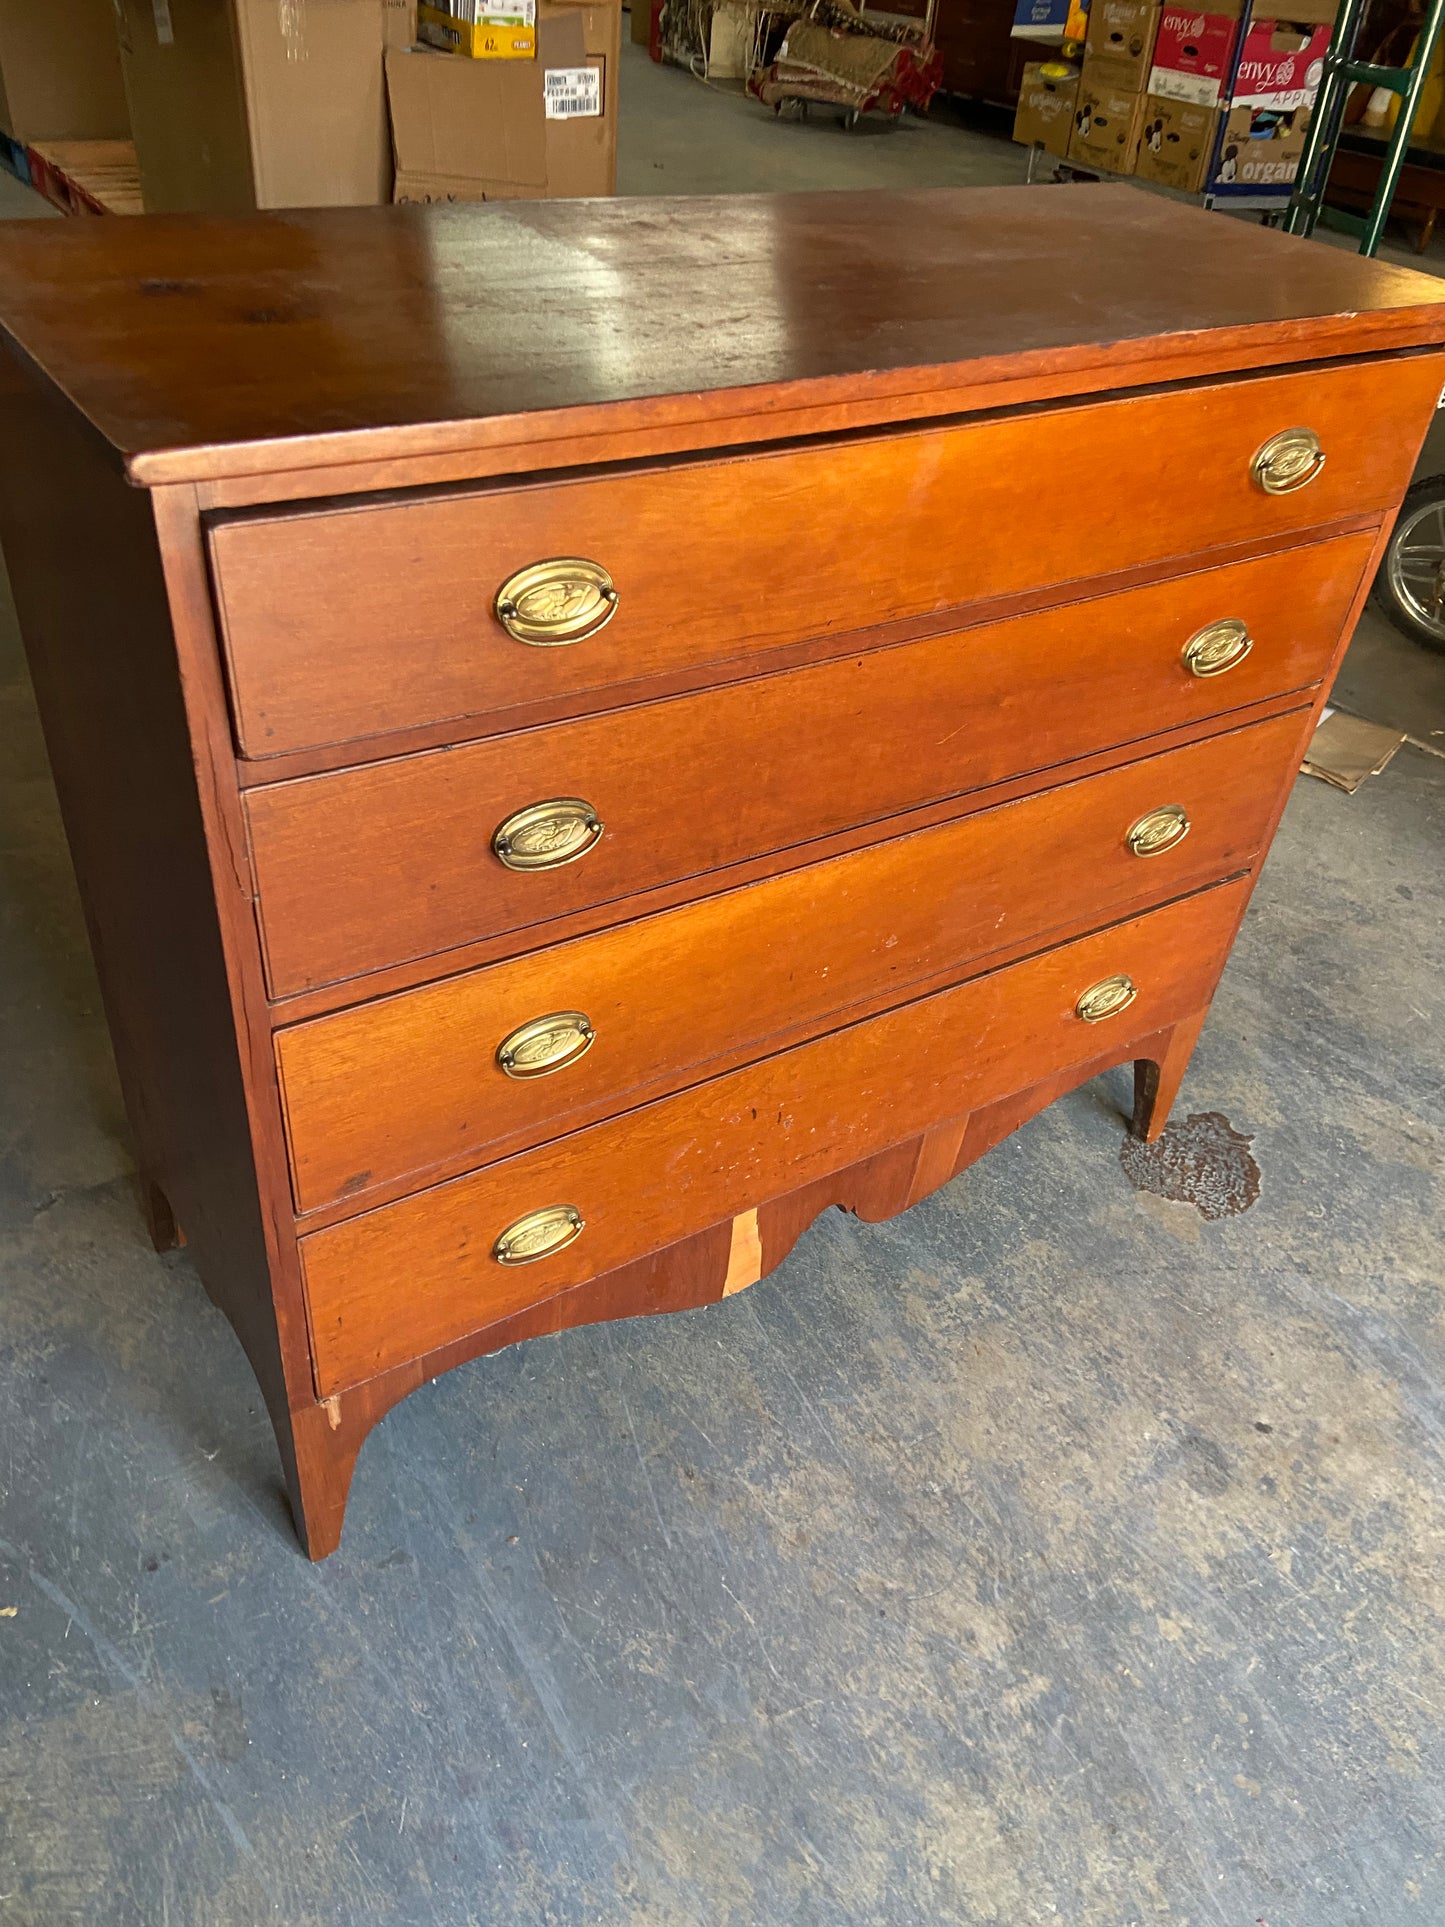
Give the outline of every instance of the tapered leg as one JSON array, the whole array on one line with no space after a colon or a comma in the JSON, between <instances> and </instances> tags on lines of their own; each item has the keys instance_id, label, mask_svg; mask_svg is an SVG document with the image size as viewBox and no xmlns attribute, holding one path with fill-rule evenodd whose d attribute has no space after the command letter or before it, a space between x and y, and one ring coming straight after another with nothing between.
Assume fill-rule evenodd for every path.
<instances>
[{"instance_id":1,"label":"tapered leg","mask_svg":"<svg viewBox=\"0 0 1445 1927\"><path fill-rule=\"evenodd\" d=\"M339 1545L349 1491L359 1451L376 1418L357 1398L348 1403L339 1397L289 1414L289 1425L278 1421L276 1429L294 1522L309 1558L316 1562L329 1556Z\"/></svg>"},{"instance_id":2,"label":"tapered leg","mask_svg":"<svg viewBox=\"0 0 1445 1927\"><path fill-rule=\"evenodd\" d=\"M1147 1141L1157 1140L1165 1128L1207 1013L1207 1009L1181 1021L1173 1027L1158 1059L1139 1059L1135 1061L1135 1099L1131 1130L1134 1135Z\"/></svg>"}]
</instances>

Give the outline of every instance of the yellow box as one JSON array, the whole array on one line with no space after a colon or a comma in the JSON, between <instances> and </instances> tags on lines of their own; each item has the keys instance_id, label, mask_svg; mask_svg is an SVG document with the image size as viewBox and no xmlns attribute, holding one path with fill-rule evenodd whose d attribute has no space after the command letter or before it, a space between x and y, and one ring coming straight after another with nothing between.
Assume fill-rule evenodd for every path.
<instances>
[{"instance_id":1,"label":"yellow box","mask_svg":"<svg viewBox=\"0 0 1445 1927\"><path fill-rule=\"evenodd\" d=\"M480 59L533 59L536 51L536 0L446 0L446 4L432 4L432 0L421 0L418 9L418 39L428 46Z\"/></svg>"}]
</instances>

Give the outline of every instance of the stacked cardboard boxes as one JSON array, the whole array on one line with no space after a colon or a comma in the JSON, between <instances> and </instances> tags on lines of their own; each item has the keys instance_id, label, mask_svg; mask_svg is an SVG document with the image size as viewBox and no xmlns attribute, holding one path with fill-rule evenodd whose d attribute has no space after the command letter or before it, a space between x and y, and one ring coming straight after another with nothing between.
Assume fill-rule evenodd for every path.
<instances>
[{"instance_id":1,"label":"stacked cardboard boxes","mask_svg":"<svg viewBox=\"0 0 1445 1927\"><path fill-rule=\"evenodd\" d=\"M471 59L423 48L387 52L386 71L396 163L394 198L398 201L456 201L609 195L615 190L616 86L622 18L617 0L579 6L567 0L535 0L535 58L483 56Z\"/></svg>"},{"instance_id":2,"label":"stacked cardboard boxes","mask_svg":"<svg viewBox=\"0 0 1445 1927\"><path fill-rule=\"evenodd\" d=\"M1335 0L1288 0L1290 19L1252 18L1247 29L1221 137L1218 186L1243 191L1289 187L1295 179L1322 74L1323 57L1329 43L1336 10ZM1255 13L1263 15L1261 0L1256 0Z\"/></svg>"},{"instance_id":3,"label":"stacked cardboard boxes","mask_svg":"<svg viewBox=\"0 0 1445 1927\"><path fill-rule=\"evenodd\" d=\"M1294 180L1339 0L1235 0L1206 0L1209 12L1142 0L1092 0L1082 69L1073 104L1067 159L1090 169L1137 176L1183 192L1286 190ZM1044 140L1044 69L1029 69L1015 134L1018 139Z\"/></svg>"},{"instance_id":4,"label":"stacked cardboard boxes","mask_svg":"<svg viewBox=\"0 0 1445 1927\"><path fill-rule=\"evenodd\" d=\"M1069 157L1083 165L1118 173L1133 173L1142 133L1147 83L1161 12L1156 0L1092 0Z\"/></svg>"},{"instance_id":5,"label":"stacked cardboard boxes","mask_svg":"<svg viewBox=\"0 0 1445 1927\"><path fill-rule=\"evenodd\" d=\"M614 189L620 9L619 0L421 0L154 0L108 0L54 0L57 7L94 10L114 63L122 133L127 98L147 210L235 210L404 200L513 198L610 194ZM416 45L424 28L451 51L431 51ZM496 42L502 8L521 25ZM8 0L0 0L0 57L4 52Z\"/></svg>"},{"instance_id":6,"label":"stacked cardboard boxes","mask_svg":"<svg viewBox=\"0 0 1445 1927\"><path fill-rule=\"evenodd\" d=\"M1073 129L1079 86L1079 73L1063 62L1030 63L1024 67L1012 138L1024 144L1038 144L1061 159L1066 156Z\"/></svg>"}]
</instances>

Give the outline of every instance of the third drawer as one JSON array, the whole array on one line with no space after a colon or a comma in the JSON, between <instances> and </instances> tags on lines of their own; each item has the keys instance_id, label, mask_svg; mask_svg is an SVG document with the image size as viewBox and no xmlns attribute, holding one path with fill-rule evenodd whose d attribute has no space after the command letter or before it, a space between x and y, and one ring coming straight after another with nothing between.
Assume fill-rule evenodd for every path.
<instances>
[{"instance_id":1,"label":"third drawer","mask_svg":"<svg viewBox=\"0 0 1445 1927\"><path fill-rule=\"evenodd\" d=\"M1329 662L1373 540L1356 535L1027 617L630 709L249 791L246 805L271 991L279 997L437 955L499 933L527 930L540 945L549 921L584 911L617 922L625 898L1128 744L1318 682ZM517 842L531 835L538 868L510 868L497 854L499 831L514 824ZM1192 638L1224 637L1208 675L1190 668ZM1248 652L1230 656L1230 635L1253 642Z\"/></svg>"},{"instance_id":2,"label":"third drawer","mask_svg":"<svg viewBox=\"0 0 1445 1927\"><path fill-rule=\"evenodd\" d=\"M281 1031L276 1038L299 1210L311 1211L427 1181L542 1140L844 1021L843 1014L898 1000L995 952L1096 926L1246 868L1262 845L1287 778L1298 766L1308 715L1300 711L1215 738L602 932Z\"/></svg>"}]
</instances>

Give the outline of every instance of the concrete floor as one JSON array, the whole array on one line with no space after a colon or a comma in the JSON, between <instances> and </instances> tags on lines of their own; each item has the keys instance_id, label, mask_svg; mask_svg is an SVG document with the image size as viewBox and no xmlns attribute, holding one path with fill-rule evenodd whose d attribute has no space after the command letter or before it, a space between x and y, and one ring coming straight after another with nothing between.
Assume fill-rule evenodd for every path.
<instances>
[{"instance_id":1,"label":"concrete floor","mask_svg":"<svg viewBox=\"0 0 1445 1927\"><path fill-rule=\"evenodd\" d=\"M1445 761L1409 750L1353 798L1300 782L1176 1112L1226 1117L1262 1173L1257 1203L1217 1220L1132 1182L1121 1163L1123 1078L1107 1078L1056 1105L942 1194L882 1228L829 1214L773 1279L715 1309L563 1335L457 1371L401 1406L363 1450L343 1551L311 1569L290 1537L269 1431L239 1350L180 1255L150 1254L69 867L9 611L0 601L0 1918L9 1927L574 1927L973 1927L1388 1927L1445 1920L1445 1328L1440 1297L1445 1143ZM695 183L708 155L763 184L765 139L802 181L868 154L913 154L927 178L985 163L927 126L872 141L757 122L678 76L643 74L674 102L655 130L658 185ZM1362 702L1406 700L1421 731L1445 727L1445 664L1382 637L1356 675ZM646 131L629 117L622 146L630 186L642 176Z\"/></svg>"}]
</instances>

